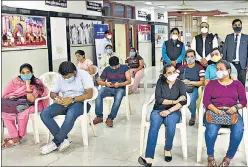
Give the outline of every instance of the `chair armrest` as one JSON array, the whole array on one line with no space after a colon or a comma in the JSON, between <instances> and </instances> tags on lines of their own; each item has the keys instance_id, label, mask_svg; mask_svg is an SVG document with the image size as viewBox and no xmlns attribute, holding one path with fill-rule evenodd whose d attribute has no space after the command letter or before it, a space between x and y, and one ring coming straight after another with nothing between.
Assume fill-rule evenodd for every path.
<instances>
[{"instance_id":1,"label":"chair armrest","mask_svg":"<svg viewBox=\"0 0 248 167\"><path fill-rule=\"evenodd\" d=\"M142 112L141 125L145 123L146 122L147 110L148 104L144 103L146 104L143 104L142 108Z\"/></svg>"},{"instance_id":2,"label":"chair armrest","mask_svg":"<svg viewBox=\"0 0 248 167\"><path fill-rule=\"evenodd\" d=\"M38 114L38 102L42 100L49 99L50 97L50 95L47 95L47 96L39 98L38 97L35 101L35 112L33 113Z\"/></svg>"},{"instance_id":3,"label":"chair armrest","mask_svg":"<svg viewBox=\"0 0 248 167\"><path fill-rule=\"evenodd\" d=\"M244 125L244 130L248 130L248 115L247 110L248 112L247 107L242 108L244 109L239 110L239 112L241 115L243 119Z\"/></svg>"}]
</instances>

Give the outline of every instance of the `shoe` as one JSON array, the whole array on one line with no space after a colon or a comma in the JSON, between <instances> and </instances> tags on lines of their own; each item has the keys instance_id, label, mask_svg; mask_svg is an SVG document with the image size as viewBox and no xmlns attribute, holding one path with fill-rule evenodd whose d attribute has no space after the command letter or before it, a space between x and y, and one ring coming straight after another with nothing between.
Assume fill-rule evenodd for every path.
<instances>
[{"instance_id":1,"label":"shoe","mask_svg":"<svg viewBox=\"0 0 248 167\"><path fill-rule=\"evenodd\" d=\"M51 153L51 152L56 150L58 148L56 144L52 141L53 142L51 142L40 148L40 153L44 155L47 154Z\"/></svg>"},{"instance_id":2,"label":"shoe","mask_svg":"<svg viewBox=\"0 0 248 167\"><path fill-rule=\"evenodd\" d=\"M216 161L215 161L214 157L208 157L207 159L208 163L208 167L217 167Z\"/></svg>"},{"instance_id":3,"label":"shoe","mask_svg":"<svg viewBox=\"0 0 248 167\"><path fill-rule=\"evenodd\" d=\"M138 162L142 165L146 167L152 167L152 164L151 163L147 163L145 159L141 157L139 157L138 160Z\"/></svg>"},{"instance_id":4,"label":"shoe","mask_svg":"<svg viewBox=\"0 0 248 167\"><path fill-rule=\"evenodd\" d=\"M106 126L113 127L113 120L111 118L107 118L105 123L108 125Z\"/></svg>"},{"instance_id":5,"label":"shoe","mask_svg":"<svg viewBox=\"0 0 248 167\"><path fill-rule=\"evenodd\" d=\"M219 166L222 167L228 167L230 163L230 161L228 161L226 157L225 157L222 162L221 162Z\"/></svg>"},{"instance_id":6,"label":"shoe","mask_svg":"<svg viewBox=\"0 0 248 167\"><path fill-rule=\"evenodd\" d=\"M170 162L172 159L172 155L170 151L171 156L164 156L164 160L167 162Z\"/></svg>"},{"instance_id":7,"label":"shoe","mask_svg":"<svg viewBox=\"0 0 248 167\"><path fill-rule=\"evenodd\" d=\"M195 118L191 118L189 121L189 126L194 126L195 124Z\"/></svg>"},{"instance_id":8,"label":"shoe","mask_svg":"<svg viewBox=\"0 0 248 167\"><path fill-rule=\"evenodd\" d=\"M97 117L93 120L93 124L95 125L99 123L102 123L103 122L103 118Z\"/></svg>"},{"instance_id":9,"label":"shoe","mask_svg":"<svg viewBox=\"0 0 248 167\"><path fill-rule=\"evenodd\" d=\"M62 142L58 148L58 150L62 152L63 151L70 146L71 142L67 139L63 139L65 140Z\"/></svg>"}]
</instances>

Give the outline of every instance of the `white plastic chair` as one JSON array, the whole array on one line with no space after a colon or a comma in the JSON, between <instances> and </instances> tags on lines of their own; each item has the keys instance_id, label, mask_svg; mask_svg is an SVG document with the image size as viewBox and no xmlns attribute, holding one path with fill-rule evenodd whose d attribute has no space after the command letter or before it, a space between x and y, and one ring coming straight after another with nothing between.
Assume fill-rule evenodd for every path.
<instances>
[{"instance_id":1,"label":"white plastic chair","mask_svg":"<svg viewBox=\"0 0 248 167\"><path fill-rule=\"evenodd\" d=\"M83 115L79 116L77 120L80 120L81 122L81 127L82 135L84 146L88 146L88 123L90 123L94 136L96 137L96 133L95 126L94 127L92 116L91 118L92 102L97 98L98 94L98 91L96 87L94 87L93 90L93 95L91 99L88 99L84 101L84 106L83 111L84 111ZM60 122L65 119L65 115L60 115L55 117L54 118L54 119L59 121ZM50 141L50 137L51 135L48 129L47 130L47 143L51 142ZM91 103L91 109L87 114L87 103ZM88 119L87 117L88 115Z\"/></svg>"},{"instance_id":2,"label":"white plastic chair","mask_svg":"<svg viewBox=\"0 0 248 167\"><path fill-rule=\"evenodd\" d=\"M130 121L131 110L131 106L129 101L129 97L128 93L129 87L130 86L134 83L134 79L132 77L131 79L131 84L125 86L127 87L125 89L126 93L125 91L126 95L123 98L125 102L126 117L128 121L129 119ZM103 98L105 99L107 104L107 107L108 115L111 111L111 103L113 103L114 97L105 97L107 98ZM102 86L100 84L98 88L100 90Z\"/></svg>"},{"instance_id":3,"label":"white plastic chair","mask_svg":"<svg viewBox=\"0 0 248 167\"><path fill-rule=\"evenodd\" d=\"M150 106L155 100L155 92L151 97L148 103L145 103L142 108L142 118L141 125L140 144L140 156L143 156L147 143L148 133L150 126L150 115L151 111L148 111L148 106ZM181 138L183 154L183 158L186 159L187 159L187 142L186 121L186 110L187 110L190 103L190 97L187 93L187 104L182 107L181 111L182 117L181 122L176 125L176 128L180 129Z\"/></svg>"},{"instance_id":4,"label":"white plastic chair","mask_svg":"<svg viewBox=\"0 0 248 167\"><path fill-rule=\"evenodd\" d=\"M204 140L204 135L206 128L203 124L203 117L206 110L206 109L203 104L203 98L202 98L199 111L199 118L198 135L197 153L197 162L200 163L202 159L202 154L203 148L205 143L203 142ZM244 109L239 110L240 115L243 117L244 127L244 132L243 139L245 151L245 153L247 165L248 167L248 120L247 107L242 108ZM230 128L220 128L219 133L228 134L230 133ZM248 98L248 93L246 95Z\"/></svg>"},{"instance_id":5,"label":"white plastic chair","mask_svg":"<svg viewBox=\"0 0 248 167\"><path fill-rule=\"evenodd\" d=\"M94 70L94 74L92 74L90 75L94 78L98 72L98 67L94 65L93 66Z\"/></svg>"}]
</instances>

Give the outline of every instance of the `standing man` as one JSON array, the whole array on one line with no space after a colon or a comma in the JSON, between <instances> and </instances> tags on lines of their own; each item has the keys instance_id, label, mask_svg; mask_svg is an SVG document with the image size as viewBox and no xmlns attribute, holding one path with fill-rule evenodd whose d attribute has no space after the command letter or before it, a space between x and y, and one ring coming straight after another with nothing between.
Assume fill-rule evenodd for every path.
<instances>
[{"instance_id":1,"label":"standing man","mask_svg":"<svg viewBox=\"0 0 248 167\"><path fill-rule=\"evenodd\" d=\"M223 59L226 60L234 65L238 72L238 80L241 81L244 86L245 86L246 78L246 73L248 70L248 35L241 33L242 27L242 21L239 19L235 19L234 21L233 19L232 25L234 32L234 33L227 35L225 41L223 52Z\"/></svg>"},{"instance_id":2,"label":"standing man","mask_svg":"<svg viewBox=\"0 0 248 167\"><path fill-rule=\"evenodd\" d=\"M214 48L218 47L218 41L216 37L211 33L210 34L208 33L209 29L209 24L206 22L202 22L200 25L201 30L201 34L198 35L194 37L192 41L191 48L192 49L196 51L196 60L200 62L202 66L206 68L208 65L208 61L211 60L211 56L210 54Z\"/></svg>"},{"instance_id":3,"label":"standing man","mask_svg":"<svg viewBox=\"0 0 248 167\"><path fill-rule=\"evenodd\" d=\"M177 68L181 65L183 60L185 56L185 48L183 42L182 42L178 40L179 36L180 33L178 28L174 28L170 31L171 35L171 39L168 39L170 40L164 42L162 48L162 55L163 59L165 62L165 64L171 64L176 68Z\"/></svg>"},{"instance_id":4,"label":"standing man","mask_svg":"<svg viewBox=\"0 0 248 167\"><path fill-rule=\"evenodd\" d=\"M112 36L112 32L108 30L104 32L104 43L103 41L104 45L104 49L105 49L107 45L111 45L112 47L112 40L111 42Z\"/></svg>"}]
</instances>

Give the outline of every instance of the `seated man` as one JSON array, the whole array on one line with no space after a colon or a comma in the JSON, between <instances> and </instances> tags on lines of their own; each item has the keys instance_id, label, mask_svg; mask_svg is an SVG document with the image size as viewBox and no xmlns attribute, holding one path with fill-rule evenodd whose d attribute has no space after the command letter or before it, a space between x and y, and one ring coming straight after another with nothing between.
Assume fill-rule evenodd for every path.
<instances>
[{"instance_id":1,"label":"seated man","mask_svg":"<svg viewBox=\"0 0 248 167\"><path fill-rule=\"evenodd\" d=\"M87 110L89 111L83 111L83 106L84 100L92 98L93 94L93 89L94 85L91 77L89 73L83 70L77 69L75 65L71 62L67 61L61 63L59 67L59 73L62 75L58 77L50 94L51 98L55 100L55 103L50 106L41 112L41 118L43 122L50 131L54 138L50 143L44 146L40 150L41 154L47 154L57 149L61 151L65 149L70 145L70 141L69 141L67 136L73 127L75 122L77 118L85 112L89 112L90 106L88 103ZM65 119L61 127L59 127L53 118L59 115L65 115Z\"/></svg>"},{"instance_id":2,"label":"seated man","mask_svg":"<svg viewBox=\"0 0 248 167\"><path fill-rule=\"evenodd\" d=\"M125 86L131 83L131 77L129 69L127 65L120 65L119 62L119 58L115 56L114 56L109 59L109 62L110 66L106 67L102 73L98 81L98 84L102 86L106 86L100 89L99 94L96 100L95 110L96 114L97 117L94 119L93 123L96 124L103 122L103 99L106 97L114 97L114 102L112 107L111 112L106 121L106 123L109 127L113 127L113 121L116 116L120 106L123 96L125 96Z\"/></svg>"}]
</instances>

